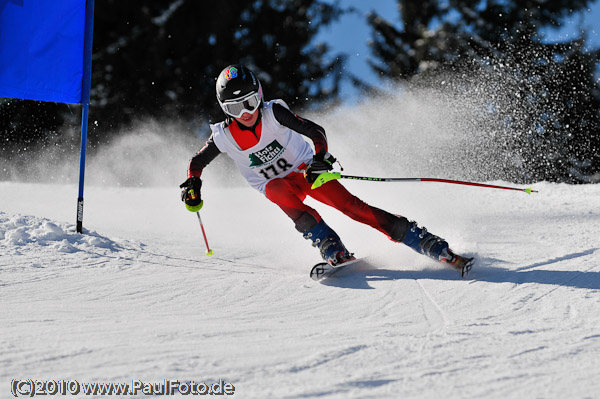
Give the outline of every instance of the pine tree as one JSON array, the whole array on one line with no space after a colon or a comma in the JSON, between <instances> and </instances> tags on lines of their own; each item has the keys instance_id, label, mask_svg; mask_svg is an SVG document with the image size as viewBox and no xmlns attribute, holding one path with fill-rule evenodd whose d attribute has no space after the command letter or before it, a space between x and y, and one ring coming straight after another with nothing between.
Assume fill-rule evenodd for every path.
<instances>
[{"instance_id":1,"label":"pine tree","mask_svg":"<svg viewBox=\"0 0 600 399\"><path fill-rule=\"evenodd\" d=\"M398 0L402 28L373 13L368 20L374 31L372 49L378 61L371 66L383 76L399 80L414 77L430 76L450 70L484 75L488 79L504 86L511 98L496 96L492 87L484 106L497 109L498 130L504 134L504 150L520 157L520 179L578 182L600 181L600 85L593 77L598 69L600 50L588 50L585 44L585 32L580 38L562 43L552 43L544 40L542 29L556 27L566 18L590 4L588 0L510 1L492 0L483 3L472 0L452 0L447 3L427 1L418 5L411 1ZM506 169L499 177L516 179Z\"/></svg>"},{"instance_id":2,"label":"pine tree","mask_svg":"<svg viewBox=\"0 0 600 399\"><path fill-rule=\"evenodd\" d=\"M336 95L339 81L333 78L336 70L341 67L341 60L326 61L330 49L325 45L314 44L314 39L319 30L337 18L341 12L339 8L317 0L269 1L241 0L231 4L213 0L179 0L166 7L163 1L144 2L142 6L128 2L112 0L98 10L96 25L99 32L112 32L95 41L97 60L94 66L94 90L102 112L111 115L125 114L127 121L139 115L178 115L182 118L202 116L214 119L222 118L222 113L215 99L215 80L220 71L228 65L242 62L253 69L259 77L268 98L280 97L297 106L304 105L309 93L318 100L330 99Z\"/></svg>"}]
</instances>

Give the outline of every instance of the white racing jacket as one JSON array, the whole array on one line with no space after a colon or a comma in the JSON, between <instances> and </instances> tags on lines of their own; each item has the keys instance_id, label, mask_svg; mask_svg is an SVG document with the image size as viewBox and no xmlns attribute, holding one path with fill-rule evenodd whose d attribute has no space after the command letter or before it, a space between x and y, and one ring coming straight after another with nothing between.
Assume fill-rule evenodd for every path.
<instances>
[{"instance_id":1,"label":"white racing jacket","mask_svg":"<svg viewBox=\"0 0 600 399\"><path fill-rule=\"evenodd\" d=\"M303 163L308 165L312 161L313 151L310 145L302 135L279 123L274 116L272 107L275 102L288 108L283 100L274 100L265 103L262 113L262 128L260 140L256 145L246 150L242 150L236 143L227 127L222 122L210 125L214 142L221 153L226 153L234 162L243 176L251 186L263 193L266 185L270 180L283 177L294 171L299 172L299 168Z\"/></svg>"}]
</instances>

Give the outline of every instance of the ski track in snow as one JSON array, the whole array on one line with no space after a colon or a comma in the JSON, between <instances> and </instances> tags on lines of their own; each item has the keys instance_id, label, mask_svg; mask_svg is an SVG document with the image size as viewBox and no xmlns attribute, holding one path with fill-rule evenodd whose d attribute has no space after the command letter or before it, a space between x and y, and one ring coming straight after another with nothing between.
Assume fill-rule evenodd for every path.
<instances>
[{"instance_id":1,"label":"ski track in snow","mask_svg":"<svg viewBox=\"0 0 600 399\"><path fill-rule=\"evenodd\" d=\"M476 256L478 260L468 280L323 206L315 205L354 253L368 257L368 263L343 270L323 283L312 282L307 274L319 256L278 209L248 188L206 188L203 222L216 255L206 258L197 219L180 205L177 188L105 188L92 186L87 189L84 226L89 229L83 236L74 232L75 186L0 183L0 298L2 306L0 329L0 397L7 397L12 378L123 382L174 379L213 382L222 379L236 386L235 398L342 398L417 397L421 398L596 397L600 388L600 185L571 186L539 182L540 194L530 196L462 187L418 186L418 199L403 188L347 183L347 187L374 205L408 215L449 241L455 250Z\"/></svg>"}]
</instances>

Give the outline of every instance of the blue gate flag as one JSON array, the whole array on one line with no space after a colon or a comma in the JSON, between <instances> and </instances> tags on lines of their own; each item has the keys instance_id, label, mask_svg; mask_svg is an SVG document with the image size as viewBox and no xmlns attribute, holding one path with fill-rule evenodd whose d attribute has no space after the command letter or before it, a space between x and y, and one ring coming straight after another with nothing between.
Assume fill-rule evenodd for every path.
<instances>
[{"instance_id":1,"label":"blue gate flag","mask_svg":"<svg viewBox=\"0 0 600 399\"><path fill-rule=\"evenodd\" d=\"M76 104L81 104L86 99L82 97L82 84L84 72L84 41L86 14L86 0L0 0L0 97L14 98Z\"/></svg>"},{"instance_id":2,"label":"blue gate flag","mask_svg":"<svg viewBox=\"0 0 600 399\"><path fill-rule=\"evenodd\" d=\"M89 106L90 101L94 8L94 0L0 0L0 97L63 103L82 104L80 167L76 230L82 234L84 180Z\"/></svg>"}]
</instances>

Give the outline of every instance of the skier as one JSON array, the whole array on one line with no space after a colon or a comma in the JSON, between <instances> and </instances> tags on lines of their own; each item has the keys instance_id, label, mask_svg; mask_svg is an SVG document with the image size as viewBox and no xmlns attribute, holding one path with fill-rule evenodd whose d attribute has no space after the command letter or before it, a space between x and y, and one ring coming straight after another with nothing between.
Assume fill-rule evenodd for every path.
<instances>
[{"instance_id":1,"label":"skier","mask_svg":"<svg viewBox=\"0 0 600 399\"><path fill-rule=\"evenodd\" d=\"M302 203L307 195L339 210L354 220L371 226L386 235L391 240L405 244L414 250L435 260L453 266L463 273L469 269L472 260L455 254L450 249L447 242L402 216L395 215L367 204L352 194L337 180L330 181L318 188L311 190L311 185L321 173L332 170L336 159L329 153L325 130L317 124L292 113L284 100L265 101L260 81L252 71L243 65L236 64L226 67L220 74L216 82L216 97L227 119L210 126L212 134L200 151L190 159L187 173L188 179L179 186L182 190L181 197L189 211L198 212L203 204L200 193L202 182L200 178L204 168L221 153L226 153L234 162L247 182L281 208L293 221L296 229L318 249L324 261L334 266L355 259L342 242L338 234L327 225L316 210ZM304 137L312 140L314 152L309 143Z\"/></svg>"}]
</instances>

